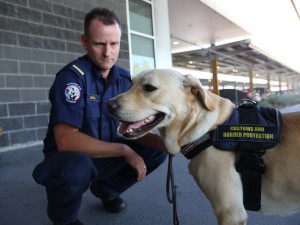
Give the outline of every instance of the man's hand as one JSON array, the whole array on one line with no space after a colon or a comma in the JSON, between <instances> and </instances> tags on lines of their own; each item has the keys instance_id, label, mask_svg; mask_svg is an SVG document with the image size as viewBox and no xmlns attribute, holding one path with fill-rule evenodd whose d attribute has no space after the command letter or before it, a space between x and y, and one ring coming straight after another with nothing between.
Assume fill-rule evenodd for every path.
<instances>
[{"instance_id":1,"label":"man's hand","mask_svg":"<svg viewBox=\"0 0 300 225\"><path fill-rule=\"evenodd\" d=\"M127 146L126 152L124 156L125 159L127 163L133 167L137 172L137 180L139 181L143 181L146 175L147 171L147 169L144 161L142 157L140 156L130 148Z\"/></svg>"}]
</instances>

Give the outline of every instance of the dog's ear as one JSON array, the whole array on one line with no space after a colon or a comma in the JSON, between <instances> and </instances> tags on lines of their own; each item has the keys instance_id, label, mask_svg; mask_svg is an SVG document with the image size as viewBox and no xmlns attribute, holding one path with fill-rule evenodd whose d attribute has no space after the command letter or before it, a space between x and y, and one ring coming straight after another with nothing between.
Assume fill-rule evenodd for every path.
<instances>
[{"instance_id":1,"label":"dog's ear","mask_svg":"<svg viewBox=\"0 0 300 225\"><path fill-rule=\"evenodd\" d=\"M185 78L184 82L184 86L192 88L191 89L191 93L197 97L203 104L205 108L206 108L210 111L214 111L215 109L215 108L211 99L207 92L203 87L199 79L196 78L192 75L186 75Z\"/></svg>"}]
</instances>

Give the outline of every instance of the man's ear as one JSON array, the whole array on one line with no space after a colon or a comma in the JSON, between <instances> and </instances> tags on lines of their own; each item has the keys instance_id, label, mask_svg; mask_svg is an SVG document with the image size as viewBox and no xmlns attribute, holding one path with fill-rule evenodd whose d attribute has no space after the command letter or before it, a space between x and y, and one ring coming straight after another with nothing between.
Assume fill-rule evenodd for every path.
<instances>
[{"instance_id":1,"label":"man's ear","mask_svg":"<svg viewBox=\"0 0 300 225\"><path fill-rule=\"evenodd\" d=\"M83 49L87 50L87 39L86 35L82 34L81 38L81 42Z\"/></svg>"},{"instance_id":2,"label":"man's ear","mask_svg":"<svg viewBox=\"0 0 300 225\"><path fill-rule=\"evenodd\" d=\"M185 85L190 87L191 89L191 93L197 97L202 104L203 102L203 106L210 111L214 111L215 109L215 108L211 99L208 93L203 87L200 81L200 80L189 74L185 76Z\"/></svg>"}]
</instances>

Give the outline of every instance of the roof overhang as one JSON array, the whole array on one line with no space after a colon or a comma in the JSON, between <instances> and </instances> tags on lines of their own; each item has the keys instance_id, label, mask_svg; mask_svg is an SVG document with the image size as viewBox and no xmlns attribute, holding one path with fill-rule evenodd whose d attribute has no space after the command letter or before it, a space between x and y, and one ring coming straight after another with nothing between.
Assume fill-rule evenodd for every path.
<instances>
[{"instance_id":1,"label":"roof overhang","mask_svg":"<svg viewBox=\"0 0 300 225\"><path fill-rule=\"evenodd\" d=\"M300 35L292 49L284 49L284 40L278 39L275 33L276 29L270 28L272 21L281 21L287 23L285 26L293 26L298 25L294 32L287 35L281 35L282 38L288 36L293 44L300 31L300 21L298 17L297 12L290 1L271 1L267 1L262 6L262 1L258 0L239 1L237 0L217 0L213 1L203 0L186 0L183 5L182 0L171 0L169 4L170 30L172 43L173 66L183 68L190 68L198 71L211 72L210 64L212 57L218 59L218 73L243 76L248 76L250 68L256 77L270 75L272 79L277 80L283 76L286 78L300 77L300 64L295 65L294 60L299 59L300 45L299 41ZM264 44L264 42L257 40L259 36L266 35L266 33L257 33L260 31L256 27L254 17L250 22L246 20L249 16L246 11L245 7L255 16L260 17L260 21L264 25L260 30L269 33L269 43L276 39L275 46ZM289 18L286 22L275 13L281 8L282 13L290 12ZM265 12L264 16L275 15L280 18L269 18L265 19L261 18ZM275 54L279 47L283 50L282 55ZM298 55L288 55L285 50L290 50ZM282 26L277 22L276 26L278 29ZM300 0L292 0L295 2ZM271 3L273 7L269 7ZM283 32L287 32L286 28Z\"/></svg>"}]
</instances>

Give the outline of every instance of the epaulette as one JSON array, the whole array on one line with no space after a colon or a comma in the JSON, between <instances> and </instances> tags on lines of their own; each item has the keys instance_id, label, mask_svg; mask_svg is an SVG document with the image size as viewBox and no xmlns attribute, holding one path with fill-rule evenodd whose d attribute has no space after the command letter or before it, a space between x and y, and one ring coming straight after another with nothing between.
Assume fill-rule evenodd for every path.
<instances>
[{"instance_id":1,"label":"epaulette","mask_svg":"<svg viewBox=\"0 0 300 225\"><path fill-rule=\"evenodd\" d=\"M82 68L80 68L75 64L71 64L73 65L69 68L76 73L82 75L83 77L85 73L80 69Z\"/></svg>"},{"instance_id":2,"label":"epaulette","mask_svg":"<svg viewBox=\"0 0 300 225\"><path fill-rule=\"evenodd\" d=\"M92 64L87 58L87 56L83 56L76 60L75 60L69 64L69 69L73 71L76 74L80 76L84 76L87 72L91 70L92 66Z\"/></svg>"}]
</instances>

